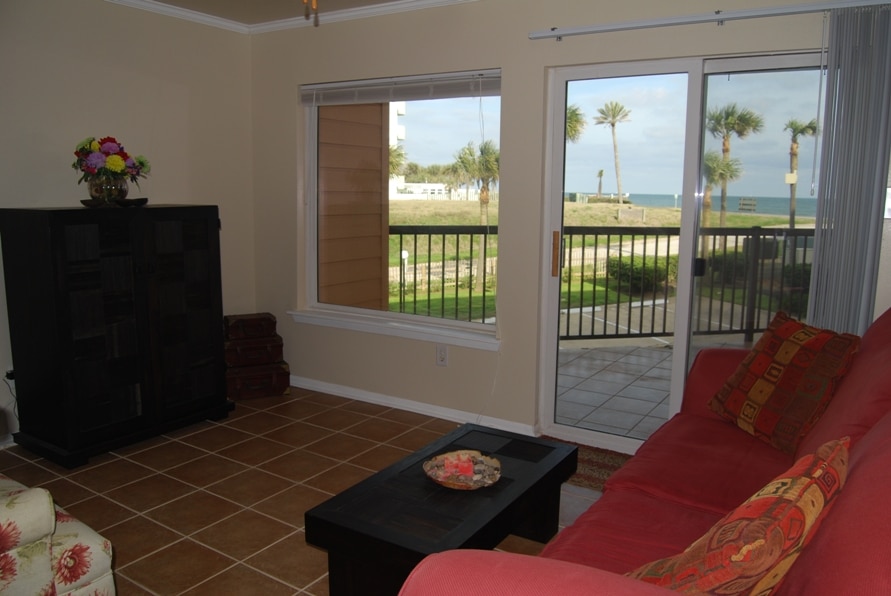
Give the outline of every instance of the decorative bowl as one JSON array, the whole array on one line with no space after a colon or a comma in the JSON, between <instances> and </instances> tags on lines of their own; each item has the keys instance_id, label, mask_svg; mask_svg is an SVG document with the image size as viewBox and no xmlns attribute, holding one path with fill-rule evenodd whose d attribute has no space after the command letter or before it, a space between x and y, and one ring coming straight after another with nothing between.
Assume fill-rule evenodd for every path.
<instances>
[{"instance_id":1,"label":"decorative bowl","mask_svg":"<svg viewBox=\"0 0 891 596\"><path fill-rule=\"evenodd\" d=\"M445 487L460 490L474 490L492 485L500 479L501 471L501 465L498 459L483 455L477 450L459 450L438 455L423 463L423 468L427 476L437 483Z\"/></svg>"}]
</instances>

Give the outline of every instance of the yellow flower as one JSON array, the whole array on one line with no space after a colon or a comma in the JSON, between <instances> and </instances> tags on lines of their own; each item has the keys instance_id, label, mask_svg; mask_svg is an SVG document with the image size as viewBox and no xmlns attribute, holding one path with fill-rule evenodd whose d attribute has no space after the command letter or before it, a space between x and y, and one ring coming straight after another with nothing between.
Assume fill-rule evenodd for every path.
<instances>
[{"instance_id":1,"label":"yellow flower","mask_svg":"<svg viewBox=\"0 0 891 596\"><path fill-rule=\"evenodd\" d=\"M89 144L89 148L91 152L98 152L100 148L100 144L97 140L93 139Z\"/></svg>"},{"instance_id":2,"label":"yellow flower","mask_svg":"<svg viewBox=\"0 0 891 596\"><path fill-rule=\"evenodd\" d=\"M105 164L105 168L114 172L119 173L124 171L126 165L124 160L118 155L111 155L107 157Z\"/></svg>"}]
</instances>

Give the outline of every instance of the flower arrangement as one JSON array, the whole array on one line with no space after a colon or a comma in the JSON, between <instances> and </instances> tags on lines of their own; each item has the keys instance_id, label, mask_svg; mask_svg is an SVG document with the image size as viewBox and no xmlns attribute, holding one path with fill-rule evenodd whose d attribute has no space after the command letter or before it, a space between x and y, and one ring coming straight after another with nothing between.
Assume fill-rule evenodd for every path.
<instances>
[{"instance_id":1,"label":"flower arrangement","mask_svg":"<svg viewBox=\"0 0 891 596\"><path fill-rule=\"evenodd\" d=\"M113 137L105 137L98 139L90 137L78 144L74 153L77 158L71 167L82 173L78 183L104 177L115 179L128 179L138 185L138 179L147 175L151 169L148 160L142 156L131 157L125 150L123 146Z\"/></svg>"}]
</instances>

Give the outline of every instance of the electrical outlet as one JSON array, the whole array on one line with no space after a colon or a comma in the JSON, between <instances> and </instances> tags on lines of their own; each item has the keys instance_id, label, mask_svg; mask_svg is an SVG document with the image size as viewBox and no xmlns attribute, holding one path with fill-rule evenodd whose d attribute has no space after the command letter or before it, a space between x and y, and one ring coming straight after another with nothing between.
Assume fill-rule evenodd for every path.
<instances>
[{"instance_id":1,"label":"electrical outlet","mask_svg":"<svg viewBox=\"0 0 891 596\"><path fill-rule=\"evenodd\" d=\"M435 362L437 366L445 367L448 366L448 346L443 344L436 344L435 349Z\"/></svg>"}]
</instances>

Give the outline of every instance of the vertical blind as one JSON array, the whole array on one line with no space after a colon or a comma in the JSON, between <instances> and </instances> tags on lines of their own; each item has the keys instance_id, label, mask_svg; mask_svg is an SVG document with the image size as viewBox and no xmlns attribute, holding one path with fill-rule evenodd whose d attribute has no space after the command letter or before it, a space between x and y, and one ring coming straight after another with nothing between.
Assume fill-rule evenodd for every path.
<instances>
[{"instance_id":1,"label":"vertical blind","mask_svg":"<svg viewBox=\"0 0 891 596\"><path fill-rule=\"evenodd\" d=\"M839 9L831 11L827 79L827 101L822 134L822 156L815 236L815 251L807 319L810 324L861 335L873 320L882 233L882 222L891 147L891 3L879 6Z\"/></svg>"}]
</instances>

